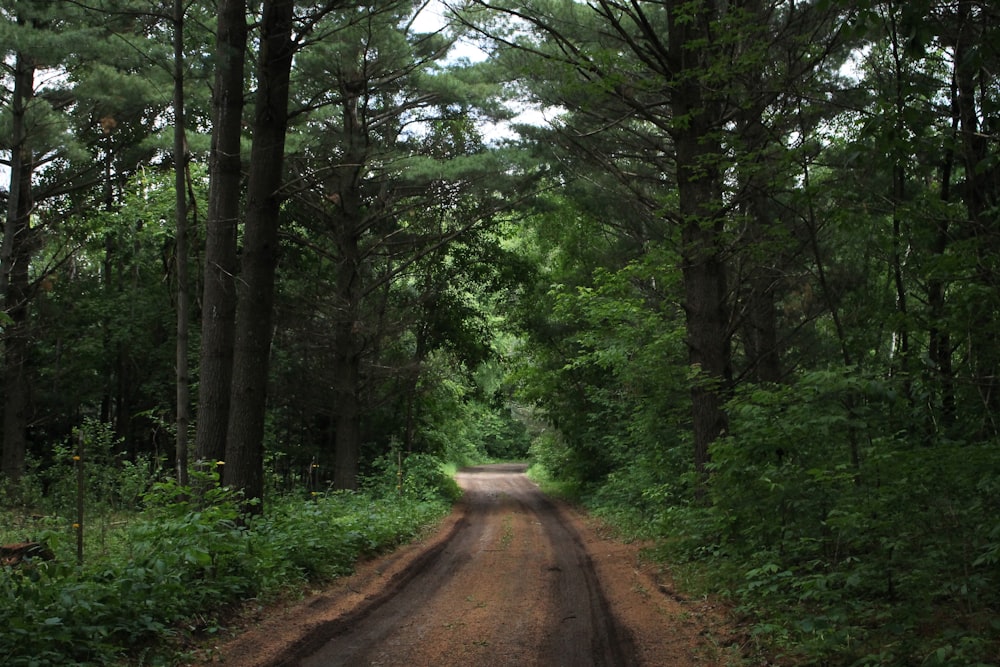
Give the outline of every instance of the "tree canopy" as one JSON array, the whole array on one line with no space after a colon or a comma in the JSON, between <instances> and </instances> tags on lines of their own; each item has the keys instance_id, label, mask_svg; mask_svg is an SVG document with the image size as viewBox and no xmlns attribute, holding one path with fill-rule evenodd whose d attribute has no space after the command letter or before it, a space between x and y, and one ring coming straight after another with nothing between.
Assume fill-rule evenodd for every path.
<instances>
[{"instance_id":1,"label":"tree canopy","mask_svg":"<svg viewBox=\"0 0 1000 667\"><path fill-rule=\"evenodd\" d=\"M657 543L693 577L708 571L758 624L753 636L823 664L987 664L997 656L1000 410L1000 9L982 0L495 1L346 3L287 0L195 2L1 1L0 154L4 211L0 271L3 355L3 499L29 505L65 443L87 419L109 426L119 462L149 460L160 476L184 471L189 430L192 469L217 472L252 514L297 484L354 490L390 456L427 453L459 465L494 458L530 458L541 475Z\"/></svg>"}]
</instances>

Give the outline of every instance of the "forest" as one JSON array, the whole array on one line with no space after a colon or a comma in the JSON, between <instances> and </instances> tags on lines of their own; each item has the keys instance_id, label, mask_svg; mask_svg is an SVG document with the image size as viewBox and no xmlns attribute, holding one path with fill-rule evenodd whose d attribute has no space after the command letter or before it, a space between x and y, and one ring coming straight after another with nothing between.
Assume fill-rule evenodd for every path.
<instances>
[{"instance_id":1,"label":"forest","mask_svg":"<svg viewBox=\"0 0 1000 667\"><path fill-rule=\"evenodd\" d=\"M0 662L7 665L180 664L179 638L220 632L225 605L349 569L353 559L397 545L446 512L459 493L448 472L478 462L526 460L543 487L581 504L629 539L643 539L690 595L718 595L745 630L746 665L1000 665L1000 7L988 0L388 0L364 3L329 0L0 0L0 197L3 207L0 253L2 443L0 544L38 544L26 563L4 551L0 576Z\"/></svg>"}]
</instances>

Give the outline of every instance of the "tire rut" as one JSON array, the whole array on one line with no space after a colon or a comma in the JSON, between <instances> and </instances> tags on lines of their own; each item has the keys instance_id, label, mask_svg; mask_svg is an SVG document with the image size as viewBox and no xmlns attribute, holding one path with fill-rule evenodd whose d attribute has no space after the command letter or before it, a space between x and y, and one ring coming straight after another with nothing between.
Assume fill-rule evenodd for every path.
<instances>
[{"instance_id":1,"label":"tire rut","mask_svg":"<svg viewBox=\"0 0 1000 667\"><path fill-rule=\"evenodd\" d=\"M268 664L318 667L395 665L478 666L610 667L637 664L629 633L617 622L603 593L592 562L581 539L556 504L547 499L524 474L524 466L506 464L465 469L457 477L465 492L461 506L462 516L446 537L393 577L384 590L346 614L313 629Z\"/></svg>"}]
</instances>

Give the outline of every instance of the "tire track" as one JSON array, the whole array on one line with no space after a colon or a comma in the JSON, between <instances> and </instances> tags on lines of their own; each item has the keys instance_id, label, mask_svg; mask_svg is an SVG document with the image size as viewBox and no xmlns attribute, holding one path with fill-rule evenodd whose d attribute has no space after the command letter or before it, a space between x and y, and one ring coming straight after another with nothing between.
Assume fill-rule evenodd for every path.
<instances>
[{"instance_id":1,"label":"tire track","mask_svg":"<svg viewBox=\"0 0 1000 667\"><path fill-rule=\"evenodd\" d=\"M464 469L457 478L465 493L461 509L463 515L446 539L417 558L409 568L397 574L383 592L344 615L317 627L269 664L309 667L366 666L467 666L610 667L636 664L631 638L613 616L583 542L555 504L548 500L524 474L525 466L508 464Z\"/></svg>"}]
</instances>

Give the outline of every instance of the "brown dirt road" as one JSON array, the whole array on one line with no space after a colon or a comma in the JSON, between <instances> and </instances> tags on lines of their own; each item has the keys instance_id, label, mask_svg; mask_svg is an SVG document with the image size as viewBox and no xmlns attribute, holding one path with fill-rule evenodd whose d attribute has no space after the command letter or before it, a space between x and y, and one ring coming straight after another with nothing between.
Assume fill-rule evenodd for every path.
<instances>
[{"instance_id":1,"label":"brown dirt road","mask_svg":"<svg viewBox=\"0 0 1000 667\"><path fill-rule=\"evenodd\" d=\"M269 610L255 627L210 652L204 663L253 667L296 666L307 667L364 666L449 667L554 667L621 666L678 667L738 664L738 648L721 609L705 600L688 600L676 594L656 566L642 561L640 545L621 543L600 534L588 520L570 508L546 498L525 475L523 464L473 467L457 474L465 493L463 500L433 536L359 567L358 572L305 601L280 611Z\"/></svg>"}]
</instances>

